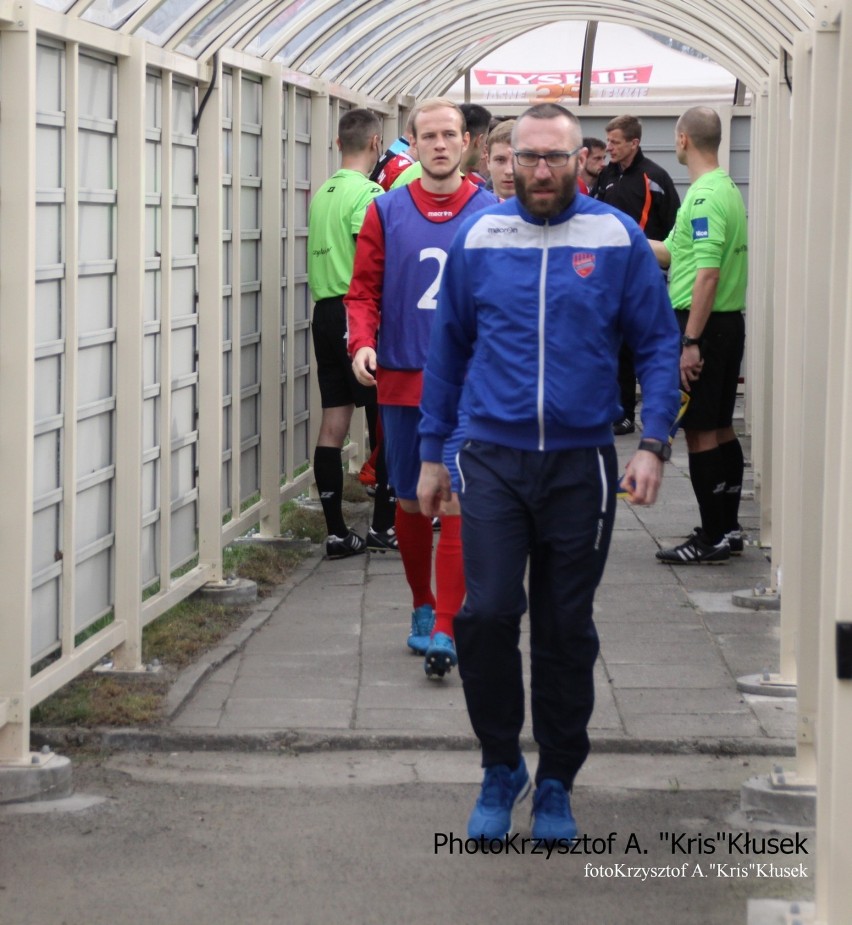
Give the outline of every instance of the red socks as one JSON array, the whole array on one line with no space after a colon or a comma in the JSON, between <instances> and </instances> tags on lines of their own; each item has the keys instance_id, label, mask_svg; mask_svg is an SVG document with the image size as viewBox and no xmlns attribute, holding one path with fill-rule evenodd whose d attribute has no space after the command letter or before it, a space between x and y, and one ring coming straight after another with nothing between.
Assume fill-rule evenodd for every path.
<instances>
[{"instance_id":1,"label":"red socks","mask_svg":"<svg viewBox=\"0 0 852 925\"><path fill-rule=\"evenodd\" d=\"M443 515L441 519L441 531L435 557L437 598L436 617L433 634L441 632L453 638L453 621L463 602L466 590L462 558L461 519L460 515L450 516Z\"/></svg>"},{"instance_id":2,"label":"red socks","mask_svg":"<svg viewBox=\"0 0 852 925\"><path fill-rule=\"evenodd\" d=\"M395 523L396 533L407 581L411 590L414 609L427 603L435 609L436 603L431 587L433 533L431 519L419 513L406 513L398 502L396 506Z\"/></svg>"},{"instance_id":3,"label":"red socks","mask_svg":"<svg viewBox=\"0 0 852 925\"><path fill-rule=\"evenodd\" d=\"M431 520L423 515L407 513L397 504L395 524L399 546L407 581L411 590L414 609L426 603L437 610L433 633L441 632L453 638L453 621L464 600L466 590L463 567L460 516L442 516L440 536L435 556L437 603L431 589L433 531Z\"/></svg>"}]
</instances>

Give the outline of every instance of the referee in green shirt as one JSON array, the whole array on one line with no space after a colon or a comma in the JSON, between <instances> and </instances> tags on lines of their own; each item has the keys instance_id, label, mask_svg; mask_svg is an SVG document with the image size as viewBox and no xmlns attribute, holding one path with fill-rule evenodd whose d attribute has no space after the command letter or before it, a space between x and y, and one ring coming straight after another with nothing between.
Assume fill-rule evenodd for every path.
<instances>
[{"instance_id":1,"label":"referee in green shirt","mask_svg":"<svg viewBox=\"0 0 852 925\"><path fill-rule=\"evenodd\" d=\"M327 526L326 557L336 559L362 553L369 547L384 551L398 548L393 528L394 508L384 476L377 465L377 483L373 522L367 540L347 527L342 512L343 473L341 452L355 407L376 406L376 390L359 385L353 374L347 350L347 322L343 298L348 290L354 265L355 243L369 202L384 190L368 178L381 153L381 122L375 114L365 109L354 109L345 113L339 121L337 144L341 154L341 168L319 188L310 205L308 240L308 282L315 305L312 326L312 334L322 406L322 419L313 461L314 475Z\"/></svg>"},{"instance_id":2,"label":"referee in green shirt","mask_svg":"<svg viewBox=\"0 0 852 925\"><path fill-rule=\"evenodd\" d=\"M748 268L746 212L742 197L731 177L719 166L718 151L721 140L721 121L714 109L694 106L681 116L674 131L677 160L688 167L691 183L672 230L664 242L650 242L662 267L669 267L669 292L682 335L680 370L682 387L690 394L690 403L682 422L688 448L690 479L699 507L701 523L683 543L655 554L665 564L722 564L743 551L743 537L738 517L744 467L743 451L732 424L745 337L744 313Z\"/></svg>"}]
</instances>

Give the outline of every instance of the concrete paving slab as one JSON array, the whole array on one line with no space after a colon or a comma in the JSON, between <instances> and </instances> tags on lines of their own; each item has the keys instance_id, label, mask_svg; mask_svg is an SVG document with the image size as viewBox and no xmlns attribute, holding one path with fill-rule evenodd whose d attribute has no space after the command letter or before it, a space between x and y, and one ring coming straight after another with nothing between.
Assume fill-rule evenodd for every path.
<instances>
[{"instance_id":1,"label":"concrete paving slab","mask_svg":"<svg viewBox=\"0 0 852 925\"><path fill-rule=\"evenodd\" d=\"M211 673L206 683L212 684L231 684L235 679L240 667L240 659L239 655L235 654L228 659Z\"/></svg>"},{"instance_id":2,"label":"concrete paving slab","mask_svg":"<svg viewBox=\"0 0 852 925\"><path fill-rule=\"evenodd\" d=\"M665 633L679 626L701 627L703 623L701 615L687 605L678 604L673 608L646 606L640 606L634 609L627 605L615 605L611 603L603 603L595 612L596 623L601 626L607 623L614 623L624 628L627 633L651 633L658 632Z\"/></svg>"},{"instance_id":3,"label":"concrete paving slab","mask_svg":"<svg viewBox=\"0 0 852 925\"><path fill-rule=\"evenodd\" d=\"M423 657L411 651L406 643L409 634L407 628L405 631L399 630L392 635L385 635L380 638L373 637L364 640L361 649L362 677L366 683L375 678L410 679L416 677L418 672L422 671Z\"/></svg>"},{"instance_id":4,"label":"concrete paving slab","mask_svg":"<svg viewBox=\"0 0 852 925\"><path fill-rule=\"evenodd\" d=\"M293 639L286 649L289 654L306 660L311 659L316 659L318 663L324 663L326 659L353 659L357 657L359 647L357 638L341 640L338 636L336 640L331 636L327 639L317 638L318 634L312 636L306 635ZM264 646L266 652L276 648L280 651L285 651L283 644L274 646Z\"/></svg>"},{"instance_id":5,"label":"concrete paving slab","mask_svg":"<svg viewBox=\"0 0 852 925\"><path fill-rule=\"evenodd\" d=\"M400 560L396 560L393 569L377 574L371 569L365 583L365 592L376 610L381 609L376 605L381 604L382 608L387 606L411 609L411 593L406 583Z\"/></svg>"},{"instance_id":6,"label":"concrete paving slab","mask_svg":"<svg viewBox=\"0 0 852 925\"><path fill-rule=\"evenodd\" d=\"M616 690L615 695L621 715L661 714L667 712L674 714L752 714L752 708L746 701L746 696L741 694L732 685L725 689L682 689L675 692L668 688L629 688Z\"/></svg>"},{"instance_id":7,"label":"concrete paving slab","mask_svg":"<svg viewBox=\"0 0 852 925\"><path fill-rule=\"evenodd\" d=\"M595 704L593 713L589 723L589 730L610 733L625 733L622 719L608 685L597 684L596 689Z\"/></svg>"},{"instance_id":8,"label":"concrete paving slab","mask_svg":"<svg viewBox=\"0 0 852 925\"><path fill-rule=\"evenodd\" d=\"M248 676L238 679L230 689L230 699L237 700L270 699L317 699L322 698L339 699L354 698L358 690L358 676L331 675L323 677L318 676L312 679L302 678L296 679L288 676L259 678Z\"/></svg>"},{"instance_id":9,"label":"concrete paving slab","mask_svg":"<svg viewBox=\"0 0 852 925\"><path fill-rule=\"evenodd\" d=\"M620 580L604 582L599 587L595 601L596 607L614 603L624 605L630 604L629 610L643 610L651 608L664 609L673 605L689 605L688 596L682 589L679 583L671 580L664 574L665 569L660 570L660 580L653 585L642 588L641 594L637 594L632 591L631 576L621 572Z\"/></svg>"},{"instance_id":10,"label":"concrete paving slab","mask_svg":"<svg viewBox=\"0 0 852 925\"><path fill-rule=\"evenodd\" d=\"M369 580L373 581L376 577L386 574L397 575L400 569L401 561L399 554L388 554L368 554L368 561L367 565Z\"/></svg>"},{"instance_id":11,"label":"concrete paving slab","mask_svg":"<svg viewBox=\"0 0 852 925\"><path fill-rule=\"evenodd\" d=\"M300 623L306 618L334 621L339 619L360 620L364 589L364 584L356 583L342 585L328 584L315 584L315 579L310 579L307 588L300 588L300 595L288 602L288 612L301 618Z\"/></svg>"},{"instance_id":12,"label":"concrete paving slab","mask_svg":"<svg viewBox=\"0 0 852 925\"><path fill-rule=\"evenodd\" d=\"M294 699L274 698L239 699L229 698L218 726L224 730L278 730L296 728L349 729L351 724L353 704L351 699L315 698Z\"/></svg>"},{"instance_id":13,"label":"concrete paving slab","mask_svg":"<svg viewBox=\"0 0 852 925\"><path fill-rule=\"evenodd\" d=\"M701 663L687 666L679 665L627 665L617 664L608 666L613 685L618 689L627 688L666 688L678 690L687 687L692 689L725 687L727 685L734 687L734 682L727 670L720 664L711 664Z\"/></svg>"},{"instance_id":14,"label":"concrete paving slab","mask_svg":"<svg viewBox=\"0 0 852 925\"><path fill-rule=\"evenodd\" d=\"M363 677L368 680L377 674L382 677L387 673L398 676L416 665L422 665L422 658L406 646L411 627L401 626L383 627L367 626L361 644L361 661Z\"/></svg>"},{"instance_id":15,"label":"concrete paving slab","mask_svg":"<svg viewBox=\"0 0 852 925\"><path fill-rule=\"evenodd\" d=\"M671 750L679 750L685 737L701 736L711 749L714 737L728 749L732 740L763 741L772 749L789 747L794 740L790 709L745 702L735 686L739 668L747 664L750 674L776 662L778 649L778 615L738 611L730 602L731 594L767 572L765 557L754 549L722 569L676 568L659 565L652 556L664 537L681 538L698 522L683 451L679 462L668 468L661 502L650 510L619 503L609 563L595 603L602 655L596 667L597 705L590 725L594 736L608 748L629 748L631 742L655 741L655 748L667 749L661 731L669 729ZM217 685L186 704L175 725L183 729L215 723L220 734L298 730L347 736L363 731L373 742L408 734L435 744L470 735L458 672L436 685L426 682L420 657L409 655L406 645L410 619L410 597L399 556L374 555L334 562L314 560L308 575L265 614L268 622L245 643L224 674L213 674L205 684ZM524 682L529 685L529 622L523 619L521 641ZM748 525L758 523L752 502L743 503L741 522ZM625 461L636 443L632 437L617 449ZM223 684L231 686L221 711Z\"/></svg>"},{"instance_id":16,"label":"concrete paving slab","mask_svg":"<svg viewBox=\"0 0 852 925\"><path fill-rule=\"evenodd\" d=\"M761 737L763 730L753 715L744 713L704 714L674 714L667 712L662 714L625 714L623 718L624 726L628 735L644 738L746 738Z\"/></svg>"},{"instance_id":17,"label":"concrete paving slab","mask_svg":"<svg viewBox=\"0 0 852 925\"><path fill-rule=\"evenodd\" d=\"M758 697L744 694L744 698L757 718L766 736L790 741L795 739L797 725L797 703L795 698Z\"/></svg>"},{"instance_id":18,"label":"concrete paving slab","mask_svg":"<svg viewBox=\"0 0 852 925\"><path fill-rule=\"evenodd\" d=\"M205 685L201 691L193 699L192 704L193 708L201 711L210 710L221 711L232 691L232 685L228 683L222 683L212 682Z\"/></svg>"},{"instance_id":19,"label":"concrete paving slab","mask_svg":"<svg viewBox=\"0 0 852 925\"><path fill-rule=\"evenodd\" d=\"M703 616L703 621L706 627L713 633L717 635L748 633L770 633L780 627L780 613L768 611L754 611L742 609L737 613L708 613Z\"/></svg>"},{"instance_id":20,"label":"concrete paving slab","mask_svg":"<svg viewBox=\"0 0 852 925\"><path fill-rule=\"evenodd\" d=\"M356 714L356 728L360 730L377 730L397 732L414 731L421 735L436 734L443 736L456 735L470 736L471 742L475 741L464 705L462 701L444 710L425 709L418 711L414 719L410 709L386 707L377 708L369 707L359 707Z\"/></svg>"},{"instance_id":21,"label":"concrete paving slab","mask_svg":"<svg viewBox=\"0 0 852 925\"><path fill-rule=\"evenodd\" d=\"M765 668L776 674L780 666L780 634L776 629L768 633L727 634L716 637L720 653L733 676L738 678L752 674L761 674Z\"/></svg>"},{"instance_id":22,"label":"concrete paving slab","mask_svg":"<svg viewBox=\"0 0 852 925\"><path fill-rule=\"evenodd\" d=\"M306 660L303 653L295 653L291 651L252 653L246 652L238 659L234 659L236 669L232 680L236 680L237 675L260 678L284 676L295 679L351 673L356 675L358 668L358 661L350 652L340 653L329 653L320 649L310 652L310 659Z\"/></svg>"},{"instance_id":23,"label":"concrete paving slab","mask_svg":"<svg viewBox=\"0 0 852 925\"><path fill-rule=\"evenodd\" d=\"M609 642L606 647L606 665L627 664L660 665L679 664L689 664L716 657L715 647L707 636L699 633L696 638L683 642L662 642L656 639L645 640L639 639L634 641L624 640Z\"/></svg>"},{"instance_id":24,"label":"concrete paving slab","mask_svg":"<svg viewBox=\"0 0 852 925\"><path fill-rule=\"evenodd\" d=\"M170 722L173 727L179 729L208 729L213 730L218 729L224 710L224 706L218 709L197 707L193 704L184 709Z\"/></svg>"},{"instance_id":25,"label":"concrete paving slab","mask_svg":"<svg viewBox=\"0 0 852 925\"><path fill-rule=\"evenodd\" d=\"M707 631L701 620L687 622L677 619L665 623L659 622L645 621L627 626L615 619L607 620L598 619L597 612L595 620L599 635L606 649L613 643L638 644L658 642L662 644L690 644L699 637L703 638Z\"/></svg>"},{"instance_id":26,"label":"concrete paving slab","mask_svg":"<svg viewBox=\"0 0 852 925\"><path fill-rule=\"evenodd\" d=\"M465 710L462 688L458 685L449 686L445 681L428 681L421 667L421 676L410 677L399 683L379 682L361 686L358 701L359 710L384 707L391 703L398 709L433 710Z\"/></svg>"}]
</instances>

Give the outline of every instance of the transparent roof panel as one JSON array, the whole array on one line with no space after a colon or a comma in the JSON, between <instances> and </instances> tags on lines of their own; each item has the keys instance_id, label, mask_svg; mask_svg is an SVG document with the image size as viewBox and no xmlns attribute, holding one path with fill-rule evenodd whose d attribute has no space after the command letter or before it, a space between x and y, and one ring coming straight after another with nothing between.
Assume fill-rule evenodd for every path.
<instances>
[{"instance_id":1,"label":"transparent roof panel","mask_svg":"<svg viewBox=\"0 0 852 925\"><path fill-rule=\"evenodd\" d=\"M354 16L347 22L340 25L329 38L320 41L300 64L308 73L312 73L325 57L329 57L330 73L338 74L352 58L353 48L339 48L340 41L360 29L362 25L375 17L375 10L369 9ZM377 54L381 48L381 36L388 30L369 28L364 30L363 38L354 43L368 55L372 51Z\"/></svg>"},{"instance_id":2,"label":"transparent roof panel","mask_svg":"<svg viewBox=\"0 0 852 925\"><path fill-rule=\"evenodd\" d=\"M432 35L422 36L422 28L419 24L405 30L391 42L387 42L380 50L383 54L395 48L399 48L401 43L402 48L380 67L383 73L393 73L401 68L408 58L424 47L433 44L434 40ZM349 75L347 82L357 85L360 78L370 70L376 66L379 50L378 48L375 54L364 56L360 64L353 69ZM410 43L405 40L411 35L420 36L419 40Z\"/></svg>"},{"instance_id":3,"label":"transparent roof panel","mask_svg":"<svg viewBox=\"0 0 852 925\"><path fill-rule=\"evenodd\" d=\"M179 44L177 50L194 57L219 33L226 23L247 6L246 0L223 0L204 17Z\"/></svg>"},{"instance_id":4,"label":"transparent roof panel","mask_svg":"<svg viewBox=\"0 0 852 925\"><path fill-rule=\"evenodd\" d=\"M197 12L207 4L208 0L166 0L150 14L137 29L136 33L155 45L162 46Z\"/></svg>"},{"instance_id":5,"label":"transparent roof panel","mask_svg":"<svg viewBox=\"0 0 852 925\"><path fill-rule=\"evenodd\" d=\"M248 34L254 30L267 14L267 10L262 10L255 15L254 18L236 32L229 40L227 44L232 46L236 46Z\"/></svg>"},{"instance_id":6,"label":"transparent roof panel","mask_svg":"<svg viewBox=\"0 0 852 925\"><path fill-rule=\"evenodd\" d=\"M332 40L336 42L340 33L337 29L330 29L334 24L340 22L350 10L364 4L362 0L340 0L331 7L325 10L305 24L303 28L298 29L294 34L282 47L275 58L290 66L316 37L329 30ZM376 11L371 8L367 10L367 16L374 16Z\"/></svg>"},{"instance_id":7,"label":"transparent roof panel","mask_svg":"<svg viewBox=\"0 0 852 925\"><path fill-rule=\"evenodd\" d=\"M394 47L408 48L408 39L422 33L423 25L418 21L389 40L385 37L399 27L399 20L384 21L371 27L369 22L376 17L376 10L367 10L343 25L335 32L332 38L321 43L300 65L309 73L313 73L323 62L323 58L328 58L328 76L333 81L356 60L369 64L372 59L388 50L388 41L392 42ZM359 30L364 33L347 48L338 48L341 38Z\"/></svg>"},{"instance_id":8,"label":"transparent roof panel","mask_svg":"<svg viewBox=\"0 0 852 925\"><path fill-rule=\"evenodd\" d=\"M80 18L113 29L117 29L131 16L144 5L145 0L95 0L83 13Z\"/></svg>"},{"instance_id":9,"label":"transparent roof panel","mask_svg":"<svg viewBox=\"0 0 852 925\"><path fill-rule=\"evenodd\" d=\"M335 56L335 58L330 64L328 73L330 79L336 80L343 71L350 66L353 60L357 59L366 54L375 46L377 35L367 33L355 42L344 52ZM312 56L308 63L310 63L316 56Z\"/></svg>"},{"instance_id":10,"label":"transparent roof panel","mask_svg":"<svg viewBox=\"0 0 852 925\"><path fill-rule=\"evenodd\" d=\"M294 0L294 2L284 4L268 23L246 44L245 51L262 57L266 52L276 41L282 33L290 28L295 17L305 8L311 6L311 0Z\"/></svg>"}]
</instances>

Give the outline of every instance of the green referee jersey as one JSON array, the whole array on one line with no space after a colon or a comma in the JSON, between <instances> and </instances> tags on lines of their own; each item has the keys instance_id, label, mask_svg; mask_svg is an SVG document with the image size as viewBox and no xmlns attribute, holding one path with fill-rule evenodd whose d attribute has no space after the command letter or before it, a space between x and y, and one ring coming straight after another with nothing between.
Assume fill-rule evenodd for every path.
<instances>
[{"instance_id":1,"label":"green referee jersey","mask_svg":"<svg viewBox=\"0 0 852 925\"><path fill-rule=\"evenodd\" d=\"M714 313L744 310L748 271L747 224L744 202L737 186L724 170L718 168L703 175L691 185L677 214L676 223L664 243L671 255L669 275L669 293L674 309L688 309L691 304L694 283L699 269L719 268L719 279L713 309Z\"/></svg>"},{"instance_id":2,"label":"green referee jersey","mask_svg":"<svg viewBox=\"0 0 852 925\"><path fill-rule=\"evenodd\" d=\"M358 171L342 168L326 181L312 199L309 211L308 252L308 282L314 301L345 295L348 290L353 270L355 250L355 237L360 231L369 202L383 191L381 187Z\"/></svg>"}]
</instances>

